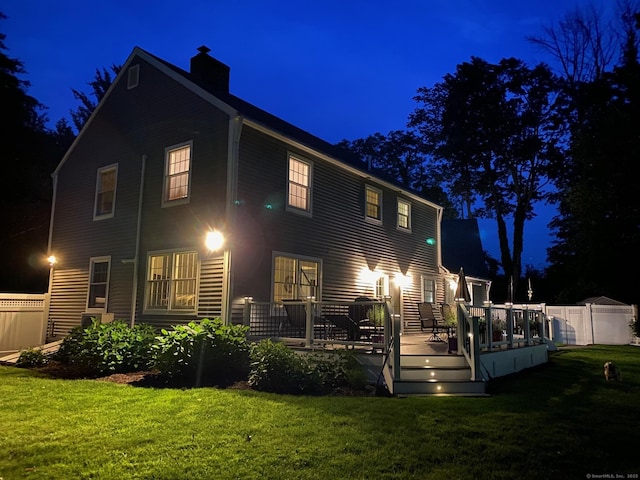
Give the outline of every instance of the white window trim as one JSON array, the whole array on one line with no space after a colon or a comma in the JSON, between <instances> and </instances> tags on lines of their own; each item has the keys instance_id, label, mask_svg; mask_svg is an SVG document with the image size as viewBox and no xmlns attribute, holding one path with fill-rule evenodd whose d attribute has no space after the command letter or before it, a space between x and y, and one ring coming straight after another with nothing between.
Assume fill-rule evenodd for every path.
<instances>
[{"instance_id":1,"label":"white window trim","mask_svg":"<svg viewBox=\"0 0 640 480\"><path fill-rule=\"evenodd\" d=\"M143 314L181 316L192 316L197 313L199 301L200 276L201 268L201 259L196 249L171 249L169 250L160 250L147 252L147 257L146 261L144 282L145 282L143 305ZM196 253L196 276L195 293L194 310L179 309L175 310L169 309L170 305L165 309L156 309L147 307L149 292L149 273L150 257L160 255L171 255L171 270L173 273L173 253ZM169 289L169 301L171 301L173 291ZM171 282L174 280L172 275Z\"/></svg>"},{"instance_id":2,"label":"white window trim","mask_svg":"<svg viewBox=\"0 0 640 480\"><path fill-rule=\"evenodd\" d=\"M427 302L425 295L425 284L427 280L432 281L433 283L433 302L429 303L437 303L438 284L436 276L426 275L421 275L421 288L420 295L423 302Z\"/></svg>"},{"instance_id":3,"label":"white window trim","mask_svg":"<svg viewBox=\"0 0 640 480\"><path fill-rule=\"evenodd\" d=\"M100 257L90 257L89 268L89 273L87 293L85 304L85 312L90 313L106 313L108 304L109 297L111 266L111 256L102 256ZM90 298L93 273L93 268L96 263L108 263L107 278L106 282L105 299L104 307L100 308L93 307L89 307Z\"/></svg>"},{"instance_id":4,"label":"white window trim","mask_svg":"<svg viewBox=\"0 0 640 480\"><path fill-rule=\"evenodd\" d=\"M118 181L118 162L113 164L102 167L97 170L96 179L94 202L94 209L93 220L102 220L106 219L113 218L115 214L116 202L117 187ZM98 206L98 198L101 175L103 172L114 169L115 171L115 177L113 199L113 203L112 208L110 213L104 214L97 214Z\"/></svg>"},{"instance_id":5,"label":"white window trim","mask_svg":"<svg viewBox=\"0 0 640 480\"><path fill-rule=\"evenodd\" d=\"M139 64L131 66L128 70L127 75L127 89L131 89L136 88L139 84Z\"/></svg>"},{"instance_id":6,"label":"white window trim","mask_svg":"<svg viewBox=\"0 0 640 480\"><path fill-rule=\"evenodd\" d=\"M378 275L373 282L373 290L375 298L380 299L390 296L390 284L389 275L387 274L376 272ZM382 296L379 296L377 289L379 279L383 281L383 289Z\"/></svg>"},{"instance_id":7,"label":"white window trim","mask_svg":"<svg viewBox=\"0 0 640 480\"><path fill-rule=\"evenodd\" d=\"M380 189L368 184L365 184L364 197L364 216L366 221L377 224L382 224L383 214L383 191ZM375 192L379 194L379 218L380 219L368 216L368 207L367 193L370 191Z\"/></svg>"},{"instance_id":8,"label":"white window trim","mask_svg":"<svg viewBox=\"0 0 640 480\"><path fill-rule=\"evenodd\" d=\"M412 207L411 203L403 199L399 198L397 200L397 229L404 232L411 233L412 229ZM400 204L406 205L408 208L407 212L408 216L408 226L406 227L400 225Z\"/></svg>"},{"instance_id":9,"label":"white window trim","mask_svg":"<svg viewBox=\"0 0 640 480\"><path fill-rule=\"evenodd\" d=\"M300 215L312 217L313 181L313 162L304 157L288 151L287 157L286 168L286 211L292 212ZM307 188L308 194L308 209L303 209L290 205L289 201L290 179L289 180L290 163L292 158L297 161L308 165L309 169L309 184Z\"/></svg>"},{"instance_id":10,"label":"white window trim","mask_svg":"<svg viewBox=\"0 0 640 480\"><path fill-rule=\"evenodd\" d=\"M315 298L316 301L322 301L322 294L323 262L321 258L307 256L278 251L273 251L272 254L271 279L271 293L270 298L275 299L275 261L276 257L284 257L298 261L303 261L314 262L318 264L318 282L316 286L317 295ZM299 269L299 262L298 267Z\"/></svg>"},{"instance_id":11,"label":"white window trim","mask_svg":"<svg viewBox=\"0 0 640 480\"><path fill-rule=\"evenodd\" d=\"M193 140L189 140L184 142L169 146L165 148L164 157L163 185L162 196L162 201L161 208L181 205L188 204L190 200L192 180L193 162L194 155L193 146ZM188 174L187 193L185 197L180 199L170 200L167 198L168 192L168 178L169 156L170 152L187 146L188 145L190 149L190 158Z\"/></svg>"}]
</instances>

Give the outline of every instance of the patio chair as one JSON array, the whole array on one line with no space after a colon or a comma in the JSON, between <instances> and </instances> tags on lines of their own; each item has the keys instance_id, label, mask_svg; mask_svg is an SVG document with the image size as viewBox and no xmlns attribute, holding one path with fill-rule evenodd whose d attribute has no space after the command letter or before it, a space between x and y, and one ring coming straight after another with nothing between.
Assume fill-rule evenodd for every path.
<instances>
[{"instance_id":1,"label":"patio chair","mask_svg":"<svg viewBox=\"0 0 640 480\"><path fill-rule=\"evenodd\" d=\"M325 315L324 318L331 323L333 327L346 332L347 340L350 341L359 341L361 337L361 333L359 325L348 315L331 314L333 315Z\"/></svg>"},{"instance_id":2,"label":"patio chair","mask_svg":"<svg viewBox=\"0 0 640 480\"><path fill-rule=\"evenodd\" d=\"M286 312L286 318L282 318L279 325L279 334L281 335L286 326L291 332L291 334L301 337L306 337L306 320L307 316L306 311L306 304L298 300L290 299L282 299L283 305ZM321 322L318 322L319 318L314 318L314 338L326 338L327 334L328 326Z\"/></svg>"},{"instance_id":3,"label":"patio chair","mask_svg":"<svg viewBox=\"0 0 640 480\"><path fill-rule=\"evenodd\" d=\"M441 342L445 341L440 337L440 333L446 331L446 327L436 317L433 311L433 304L426 302L418 303L418 309L421 326L421 330L424 332L429 332L432 334L426 341Z\"/></svg>"}]
</instances>

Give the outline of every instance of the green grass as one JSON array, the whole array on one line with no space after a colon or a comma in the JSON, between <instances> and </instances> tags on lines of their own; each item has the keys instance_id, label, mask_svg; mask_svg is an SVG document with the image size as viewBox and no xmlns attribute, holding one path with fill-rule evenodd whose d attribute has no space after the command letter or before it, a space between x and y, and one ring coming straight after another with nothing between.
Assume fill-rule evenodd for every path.
<instances>
[{"instance_id":1,"label":"green grass","mask_svg":"<svg viewBox=\"0 0 640 480\"><path fill-rule=\"evenodd\" d=\"M640 347L594 347L567 349L551 354L548 365L492 382L488 398L446 397L394 398L374 397L298 397L243 390L195 389L150 389L90 380L63 380L46 378L34 372L10 367L0 367L0 479L266 479L501 479L586 478L586 474L640 474ZM611 359L622 368L623 383L605 383L601 365Z\"/></svg>"}]
</instances>

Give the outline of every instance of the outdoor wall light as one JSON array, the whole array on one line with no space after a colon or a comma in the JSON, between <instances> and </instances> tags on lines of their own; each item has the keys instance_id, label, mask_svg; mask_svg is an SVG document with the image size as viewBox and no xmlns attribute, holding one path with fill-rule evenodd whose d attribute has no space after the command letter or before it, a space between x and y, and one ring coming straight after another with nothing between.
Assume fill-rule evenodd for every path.
<instances>
[{"instance_id":1,"label":"outdoor wall light","mask_svg":"<svg viewBox=\"0 0 640 480\"><path fill-rule=\"evenodd\" d=\"M409 287L412 283L412 279L411 275L403 275L403 274L399 272L395 274L395 276L394 281L396 285L402 288Z\"/></svg>"},{"instance_id":2,"label":"outdoor wall light","mask_svg":"<svg viewBox=\"0 0 640 480\"><path fill-rule=\"evenodd\" d=\"M57 259L54 255L50 255L47 259L48 263L49 263L50 267L52 267L57 263Z\"/></svg>"},{"instance_id":3,"label":"outdoor wall light","mask_svg":"<svg viewBox=\"0 0 640 480\"><path fill-rule=\"evenodd\" d=\"M209 251L215 251L220 249L224 243L224 237L221 232L216 230L207 232L205 240L205 244Z\"/></svg>"}]
</instances>

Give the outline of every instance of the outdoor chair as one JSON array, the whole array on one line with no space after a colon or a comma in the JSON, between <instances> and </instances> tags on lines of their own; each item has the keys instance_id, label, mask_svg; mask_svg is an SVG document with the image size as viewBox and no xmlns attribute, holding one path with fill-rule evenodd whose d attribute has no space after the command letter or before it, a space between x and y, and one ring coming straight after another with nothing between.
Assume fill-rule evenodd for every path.
<instances>
[{"instance_id":1,"label":"outdoor chair","mask_svg":"<svg viewBox=\"0 0 640 480\"><path fill-rule=\"evenodd\" d=\"M333 314L331 315L325 315L324 318L332 324L335 328L346 332L346 336L348 341L359 341L361 338L361 333L359 324L354 321L349 315L343 315Z\"/></svg>"},{"instance_id":2,"label":"outdoor chair","mask_svg":"<svg viewBox=\"0 0 640 480\"><path fill-rule=\"evenodd\" d=\"M286 312L286 318L282 318L279 325L279 333L282 337L284 329L288 331L286 332L299 337L306 337L306 304L298 300L286 299L282 299L283 305ZM326 338L327 334L328 326L322 323L315 323L319 319L314 319L314 338Z\"/></svg>"},{"instance_id":3,"label":"outdoor chair","mask_svg":"<svg viewBox=\"0 0 640 480\"><path fill-rule=\"evenodd\" d=\"M431 333L431 335L426 341L441 342L445 341L440 337L440 333L446 331L446 327L436 317L433 311L433 304L426 302L418 303L418 308L422 331Z\"/></svg>"}]
</instances>

